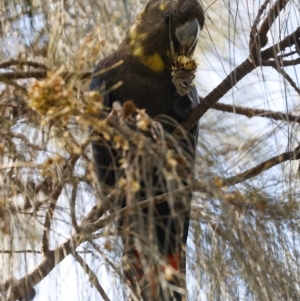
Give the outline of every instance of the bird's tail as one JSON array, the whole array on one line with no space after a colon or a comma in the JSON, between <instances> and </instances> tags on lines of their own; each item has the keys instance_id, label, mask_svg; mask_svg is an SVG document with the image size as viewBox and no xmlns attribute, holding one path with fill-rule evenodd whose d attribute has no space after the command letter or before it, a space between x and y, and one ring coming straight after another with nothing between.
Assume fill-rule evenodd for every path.
<instances>
[{"instance_id":1,"label":"bird's tail","mask_svg":"<svg viewBox=\"0 0 300 301\"><path fill-rule=\"evenodd\" d=\"M166 256L164 261L160 260L158 264L153 264L143 256L138 251L134 250L127 255L125 261L123 261L123 267L125 276L132 290L139 300L148 301L181 301L186 300L185 268L185 256L184 252L170 253Z\"/></svg>"}]
</instances>

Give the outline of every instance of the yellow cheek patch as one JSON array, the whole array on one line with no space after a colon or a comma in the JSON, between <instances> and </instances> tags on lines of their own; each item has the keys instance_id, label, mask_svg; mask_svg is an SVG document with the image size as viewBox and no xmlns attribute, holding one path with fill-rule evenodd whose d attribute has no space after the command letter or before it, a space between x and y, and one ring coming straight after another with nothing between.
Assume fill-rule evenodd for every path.
<instances>
[{"instance_id":1,"label":"yellow cheek patch","mask_svg":"<svg viewBox=\"0 0 300 301\"><path fill-rule=\"evenodd\" d=\"M146 38L146 34L140 34L136 31L133 28L132 32L130 29L130 39L129 44L131 48L132 54L132 55L136 57L140 60L142 64L150 69L155 72L162 72L165 68L164 62L163 61L161 57L157 52L149 56L145 56L144 51L143 40L147 39Z\"/></svg>"},{"instance_id":2,"label":"yellow cheek patch","mask_svg":"<svg viewBox=\"0 0 300 301\"><path fill-rule=\"evenodd\" d=\"M143 65L155 72L161 72L165 69L165 65L161 57L157 52L151 55L147 56L143 53L145 53L144 49L146 42L147 38L147 34L146 33L142 33L138 31L138 27L136 24L132 25L128 32L129 36L129 40L128 41L131 49L132 55L138 58Z\"/></svg>"},{"instance_id":3,"label":"yellow cheek patch","mask_svg":"<svg viewBox=\"0 0 300 301\"><path fill-rule=\"evenodd\" d=\"M165 3L161 3L159 6L159 10L163 12L164 11L166 10L166 4Z\"/></svg>"},{"instance_id":4,"label":"yellow cheek patch","mask_svg":"<svg viewBox=\"0 0 300 301\"><path fill-rule=\"evenodd\" d=\"M136 47L133 49L133 56L140 58L143 58L144 54L143 48L140 46Z\"/></svg>"},{"instance_id":5,"label":"yellow cheek patch","mask_svg":"<svg viewBox=\"0 0 300 301\"><path fill-rule=\"evenodd\" d=\"M156 72L161 72L163 71L165 67L164 63L162 59L158 53L156 53L150 56L142 58L142 63L147 67Z\"/></svg>"},{"instance_id":6,"label":"yellow cheek patch","mask_svg":"<svg viewBox=\"0 0 300 301\"><path fill-rule=\"evenodd\" d=\"M143 48L140 46L134 48L132 53L133 55L134 56L139 58L141 63L148 68L155 72L162 72L165 68L164 62L158 53L154 53L154 54L149 56L145 56L144 53Z\"/></svg>"}]
</instances>

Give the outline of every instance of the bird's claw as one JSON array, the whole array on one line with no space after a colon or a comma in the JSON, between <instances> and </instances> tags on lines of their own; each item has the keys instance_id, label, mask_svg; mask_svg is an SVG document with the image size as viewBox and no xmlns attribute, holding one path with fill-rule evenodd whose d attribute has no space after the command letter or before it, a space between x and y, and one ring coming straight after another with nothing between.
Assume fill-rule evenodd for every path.
<instances>
[{"instance_id":1,"label":"bird's claw","mask_svg":"<svg viewBox=\"0 0 300 301\"><path fill-rule=\"evenodd\" d=\"M174 75L172 79L172 81L179 95L182 96L186 95L192 88L193 86L193 80L195 77L195 75L189 71L183 70L178 70Z\"/></svg>"}]
</instances>

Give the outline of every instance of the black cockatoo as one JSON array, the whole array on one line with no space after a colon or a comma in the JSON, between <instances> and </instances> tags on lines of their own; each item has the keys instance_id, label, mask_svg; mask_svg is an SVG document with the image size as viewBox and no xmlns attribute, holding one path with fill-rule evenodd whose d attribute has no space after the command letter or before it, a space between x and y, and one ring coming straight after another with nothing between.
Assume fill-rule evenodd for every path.
<instances>
[{"instance_id":1,"label":"black cockatoo","mask_svg":"<svg viewBox=\"0 0 300 301\"><path fill-rule=\"evenodd\" d=\"M116 51L98 63L94 71L90 87L91 91L104 92L104 105L111 108L114 101L124 102L131 99L137 108L144 109L153 118L163 115L174 120L174 124L183 122L187 119L191 110L199 101L199 97L195 88L192 83L193 75L188 78L186 76L178 77L175 81L172 72L175 57L183 56L190 59L194 52L200 31L204 25L204 11L198 0L150 0L129 28L124 39ZM183 198L181 205L175 216L172 212L173 206L169 200L158 205L152 210L153 227L148 227L150 218L150 212L147 208L143 210L146 218L142 219L144 224L137 227L135 221L125 229L124 222L122 218L117 226L123 241L125 261L123 265L124 273L134 292L139 295L140 300L184 300L186 295L185 272L185 249L189 224L191 192ZM117 153L109 143L101 143L100 140L92 143L95 165L100 185L104 190L109 187L113 188L119 179L116 170L118 166ZM198 132L198 124L189 133L189 145L193 145L188 154L192 161L189 168L189 174L193 174L193 170ZM153 169L153 196L166 192L161 186ZM164 124L165 131L170 132L176 127ZM154 262L154 267L150 267L150 280L147 266L149 262ZM166 282L158 276L158 272L163 272ZM140 193L139 200L145 199L149 197ZM115 84L122 82L120 87L111 89ZM125 196L120 206L126 206ZM141 187L148 185L141 180ZM136 230L141 237L139 242ZM118 67L109 68L115 65ZM129 241L129 245L124 242ZM124 62L118 65L120 61Z\"/></svg>"}]
</instances>

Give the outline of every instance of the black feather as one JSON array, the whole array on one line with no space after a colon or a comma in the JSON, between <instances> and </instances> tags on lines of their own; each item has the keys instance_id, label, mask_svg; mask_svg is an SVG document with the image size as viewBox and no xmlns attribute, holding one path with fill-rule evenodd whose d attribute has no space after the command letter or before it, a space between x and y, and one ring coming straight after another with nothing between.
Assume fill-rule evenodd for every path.
<instances>
[{"instance_id":1,"label":"black feather","mask_svg":"<svg viewBox=\"0 0 300 301\"><path fill-rule=\"evenodd\" d=\"M137 108L144 109L153 118L161 120L166 131L171 133L177 125L187 119L191 111L199 102L199 96L194 86L184 97L178 95L172 81L170 59L166 57L169 50L168 24L164 20L164 11L160 12L158 5L164 1L151 0L147 5L142 17L136 24L135 29L141 33L145 33L146 38L141 42L145 53L150 56L153 51L161 56L166 67L159 72L153 71L144 64L142 57L135 56L130 42L130 30L117 50L112 54L98 63L94 71L94 75L90 85L90 89L99 91L104 84L108 90L122 80L122 86L105 95L104 100L104 105L111 108L114 101L118 101L122 104L128 100L133 100ZM182 254L181 261L181 272L185 270L185 246L187 239L189 223L191 192L184 197L179 205L180 216L174 216L171 203L167 201L158 205L154 208L153 215L155 222L155 232L158 250L162 256L166 256L179 250ZM109 142L105 141L99 133L99 140L92 144L94 158L100 185L105 192L114 187L120 176L117 151L113 149ZM172 13L175 25L191 19L197 18L202 28L204 21L204 12L198 0L180 0L176 2L166 2L166 9ZM193 174L193 170L199 127L198 123L189 133L188 138L182 138L179 142L185 151L187 156L191 161L188 168L187 174ZM153 196L162 194L166 192L165 183L160 182L161 176L157 174L158 169L153 168ZM155 300L181 300L183 296L176 292L174 299L162 292L160 298ZM147 239L147 219L144 219L144 224L138 225L139 231L143 231ZM108 68L122 60L125 61L120 65L112 69ZM142 199L148 198L146 194L141 192L139 196ZM146 217L150 209L146 208L142 211ZM122 234L123 221L121 220L119 226ZM141 188L147 184L141 180ZM188 179L183 179L183 183L187 183ZM103 69L108 71L99 74ZM123 199L122 206L127 203ZM136 236L132 234L132 242Z\"/></svg>"}]
</instances>

